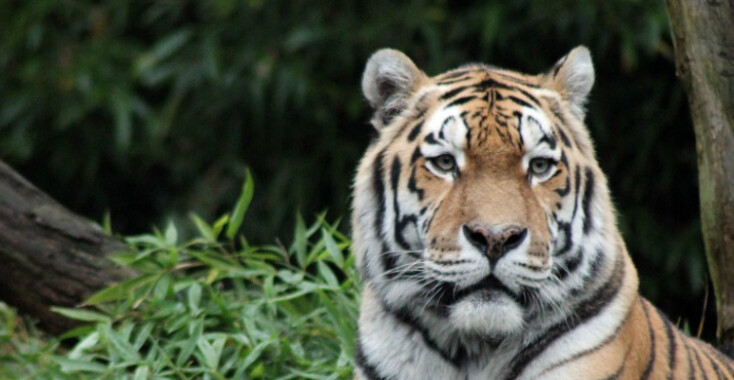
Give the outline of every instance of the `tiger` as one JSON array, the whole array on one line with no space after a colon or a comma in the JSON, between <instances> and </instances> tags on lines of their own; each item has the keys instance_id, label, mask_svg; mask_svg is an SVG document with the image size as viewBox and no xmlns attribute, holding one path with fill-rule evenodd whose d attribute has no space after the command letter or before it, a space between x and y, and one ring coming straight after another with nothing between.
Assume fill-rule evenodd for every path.
<instances>
[{"instance_id":1,"label":"tiger","mask_svg":"<svg viewBox=\"0 0 734 380\"><path fill-rule=\"evenodd\" d=\"M390 49L379 49L368 59L361 83L362 92L373 111L371 123L378 132L359 163L353 185L351 226L356 263L363 281L355 350L355 380L596 379L734 379L733 361L708 344L685 334L638 292L638 275L619 230L606 179L598 164L592 139L585 123L586 103L596 77L589 49L579 45L543 73L532 75L479 63L467 64L430 78L403 53Z\"/></svg>"}]
</instances>

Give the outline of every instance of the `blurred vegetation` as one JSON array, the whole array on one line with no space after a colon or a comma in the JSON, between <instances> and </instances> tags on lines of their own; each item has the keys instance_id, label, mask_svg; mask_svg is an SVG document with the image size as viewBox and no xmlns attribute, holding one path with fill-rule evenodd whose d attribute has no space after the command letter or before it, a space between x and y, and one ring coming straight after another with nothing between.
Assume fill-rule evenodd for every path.
<instances>
[{"instance_id":1,"label":"blurred vegetation","mask_svg":"<svg viewBox=\"0 0 734 380\"><path fill-rule=\"evenodd\" d=\"M327 207L331 216L346 215L353 170L370 137L369 111L357 85L368 54L385 45L402 49L431 75L469 61L481 61L529 72L543 71L575 45L584 44L591 49L598 74L587 117L603 169L608 173L623 232L643 278L642 291L671 315L697 323L702 309L706 269L699 229L694 140L684 94L675 79L668 24L662 0L568 1L519 0L515 1L355 1L213 0L207 1L37 0L0 1L0 157L73 210L99 220L109 210L116 230L134 235L166 220L183 221L191 209L209 220L226 210L245 175L245 167L251 168L260 188L244 226L251 240L270 241L291 231L296 209L309 216Z\"/></svg>"},{"instance_id":2,"label":"blurred vegetation","mask_svg":"<svg viewBox=\"0 0 734 380\"><path fill-rule=\"evenodd\" d=\"M56 312L87 323L57 338L45 338L0 302L0 379L69 380L92 379L348 379L352 376L358 305L358 277L353 258L349 253L349 239L319 216L313 224L307 225L298 217L291 245L287 248L281 245L252 246L237 233L252 193L252 186L246 186L234 210L210 224L192 213L190 223L198 231L190 240L182 240L175 224L169 224L163 231L129 237L130 252L118 254L113 259L138 271L136 277L100 291L86 302L87 309L55 308Z\"/></svg>"}]
</instances>

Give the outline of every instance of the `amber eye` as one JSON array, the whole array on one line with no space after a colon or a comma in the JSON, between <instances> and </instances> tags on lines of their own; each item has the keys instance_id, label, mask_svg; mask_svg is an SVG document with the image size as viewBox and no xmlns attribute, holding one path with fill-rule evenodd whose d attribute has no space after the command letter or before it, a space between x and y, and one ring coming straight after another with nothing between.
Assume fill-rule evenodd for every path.
<instances>
[{"instance_id":1,"label":"amber eye","mask_svg":"<svg viewBox=\"0 0 734 380\"><path fill-rule=\"evenodd\" d=\"M538 176L542 176L548 173L551 169L554 163L551 159L547 158L535 158L530 161L529 166L529 172L533 175Z\"/></svg>"},{"instance_id":2,"label":"amber eye","mask_svg":"<svg viewBox=\"0 0 734 380\"><path fill-rule=\"evenodd\" d=\"M441 154L441 155L431 158L430 157L430 161L435 168L443 172L453 172L456 168L456 162L454 158L451 154Z\"/></svg>"}]
</instances>

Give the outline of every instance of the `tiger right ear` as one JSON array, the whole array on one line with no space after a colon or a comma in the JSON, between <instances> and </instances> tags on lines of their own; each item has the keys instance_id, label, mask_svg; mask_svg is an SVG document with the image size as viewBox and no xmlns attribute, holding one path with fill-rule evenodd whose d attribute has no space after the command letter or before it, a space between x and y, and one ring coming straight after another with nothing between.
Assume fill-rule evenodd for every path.
<instances>
[{"instance_id":1,"label":"tiger right ear","mask_svg":"<svg viewBox=\"0 0 734 380\"><path fill-rule=\"evenodd\" d=\"M558 61L554 66L546 75L549 87L557 91L567 103L571 109L579 118L584 119L584 107L594 82L595 78L594 68L589 50L583 46L578 46L572 50L565 56Z\"/></svg>"},{"instance_id":2,"label":"tiger right ear","mask_svg":"<svg viewBox=\"0 0 734 380\"><path fill-rule=\"evenodd\" d=\"M407 101L410 95L419 88L427 77L404 53L391 49L381 49L374 53L368 60L362 79L362 90L366 98L375 111L375 128L386 125L407 106Z\"/></svg>"}]
</instances>

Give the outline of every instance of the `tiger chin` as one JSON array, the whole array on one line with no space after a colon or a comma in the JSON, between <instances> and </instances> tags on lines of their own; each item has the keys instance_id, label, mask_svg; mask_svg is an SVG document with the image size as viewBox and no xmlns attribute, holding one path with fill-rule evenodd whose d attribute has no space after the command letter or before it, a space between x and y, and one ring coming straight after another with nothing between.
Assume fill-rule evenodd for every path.
<instances>
[{"instance_id":1,"label":"tiger chin","mask_svg":"<svg viewBox=\"0 0 734 380\"><path fill-rule=\"evenodd\" d=\"M368 60L362 81L363 94L375 112L371 122L379 133L361 160L354 184L352 227L354 249L364 282L356 350L356 378L365 380L480 379L734 379L732 361L707 344L685 335L638 293L638 276L619 232L605 176L599 168L590 136L584 122L586 101L595 79L589 50L578 46L543 74L530 75L481 64L469 64L429 78L403 53L389 49L379 50Z\"/></svg>"}]
</instances>

